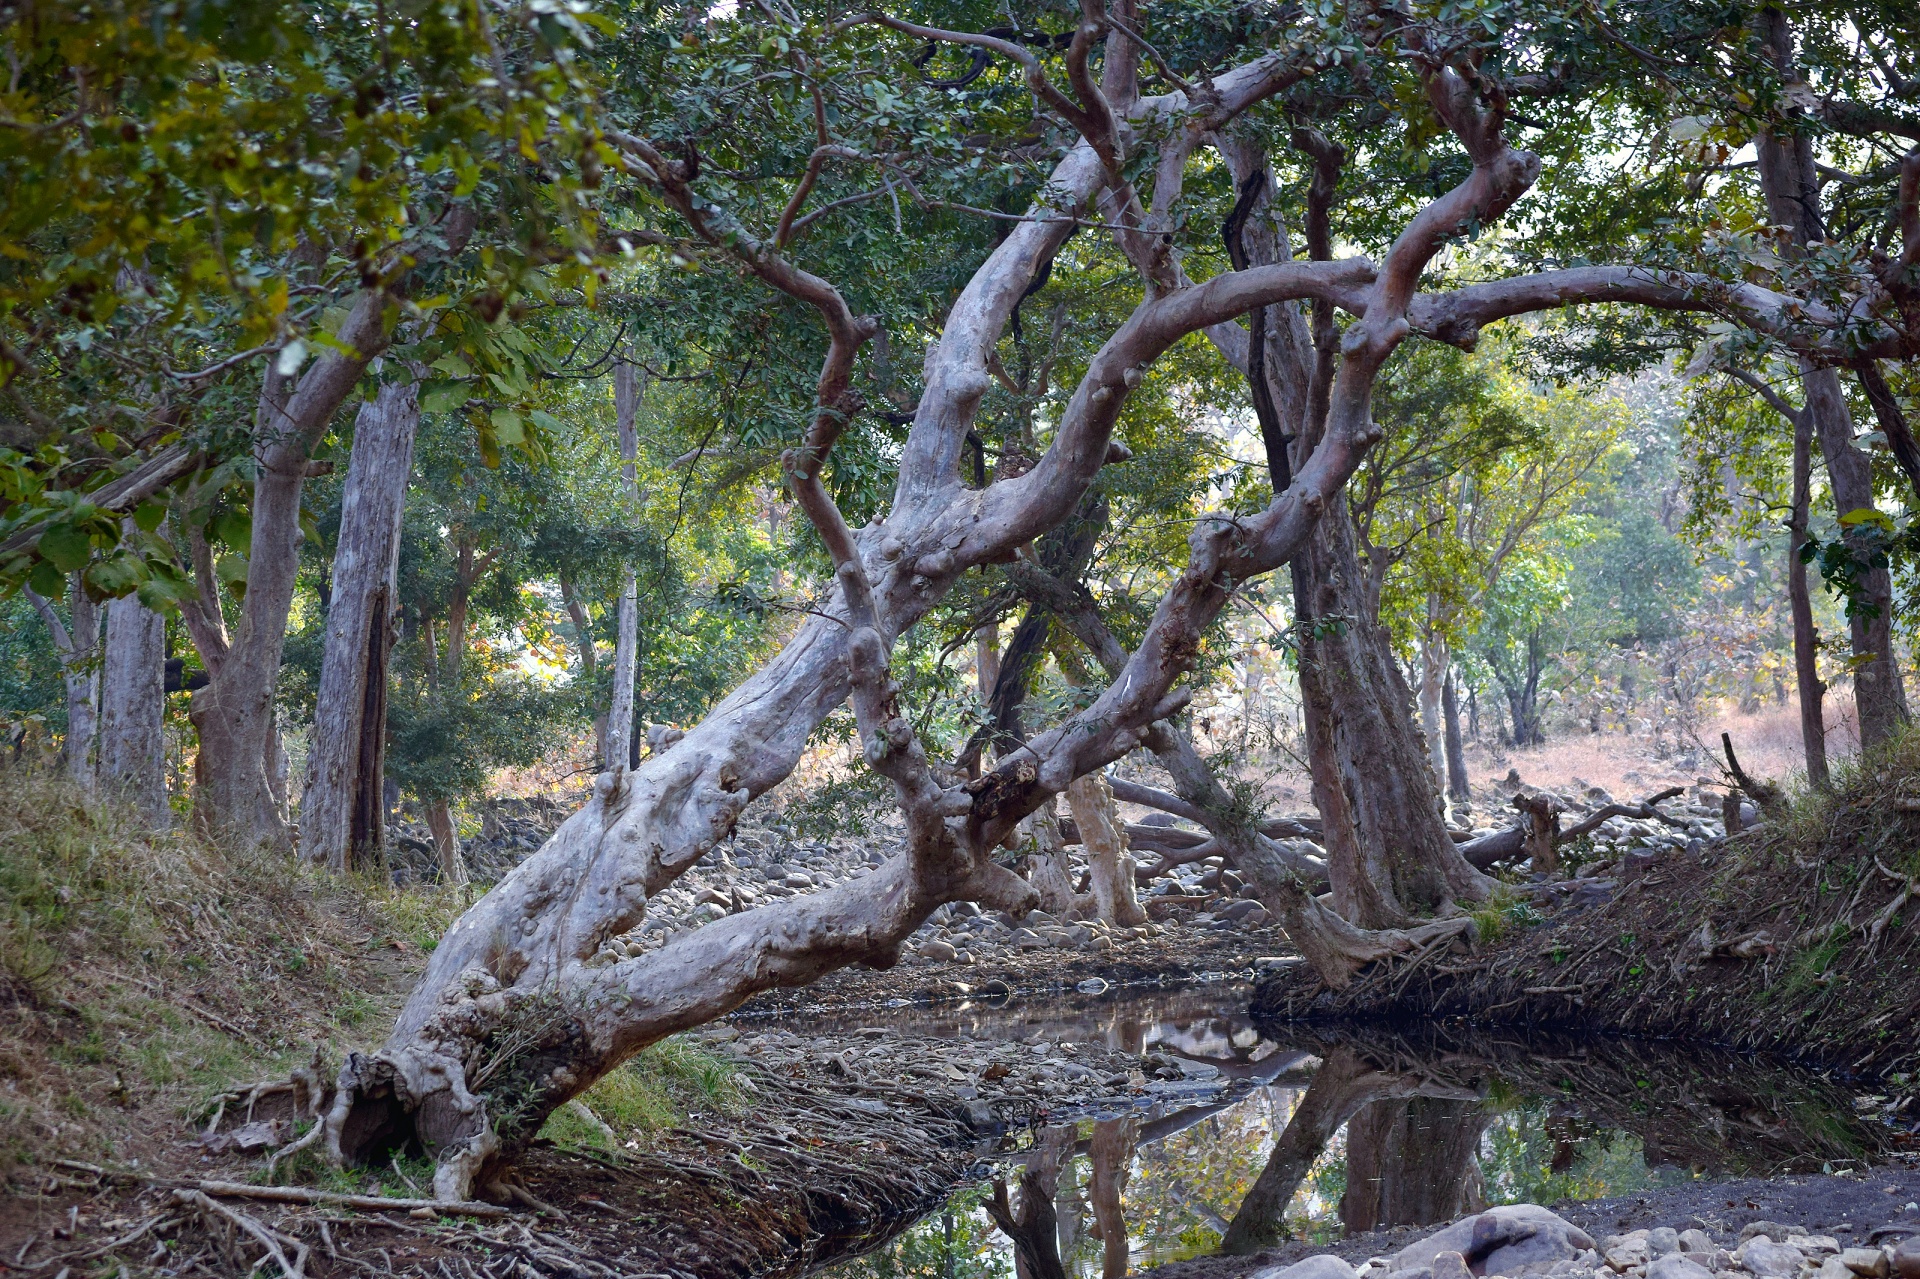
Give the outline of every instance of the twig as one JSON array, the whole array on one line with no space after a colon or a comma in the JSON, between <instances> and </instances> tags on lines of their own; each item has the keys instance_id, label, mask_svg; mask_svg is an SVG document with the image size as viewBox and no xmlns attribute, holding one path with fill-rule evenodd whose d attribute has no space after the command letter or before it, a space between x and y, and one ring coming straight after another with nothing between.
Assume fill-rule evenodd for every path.
<instances>
[{"instance_id":1,"label":"twig","mask_svg":"<svg viewBox=\"0 0 1920 1279\"><path fill-rule=\"evenodd\" d=\"M510 1210L496 1205L464 1201L444 1201L428 1199L405 1199L321 1191L302 1187L253 1185L241 1183L202 1180L193 1184L193 1189L210 1195L312 1204L332 1204L379 1211L410 1210L425 1208L450 1215L505 1218L511 1215Z\"/></svg>"},{"instance_id":2,"label":"twig","mask_svg":"<svg viewBox=\"0 0 1920 1279\"><path fill-rule=\"evenodd\" d=\"M174 1199L183 1205L197 1208L204 1214L215 1215L231 1223L261 1243L279 1266L287 1279L305 1279L304 1267L309 1256L309 1248L299 1240L279 1234L247 1215L221 1205L197 1190L175 1190ZM294 1250L294 1258L289 1260L281 1244L290 1244Z\"/></svg>"}]
</instances>

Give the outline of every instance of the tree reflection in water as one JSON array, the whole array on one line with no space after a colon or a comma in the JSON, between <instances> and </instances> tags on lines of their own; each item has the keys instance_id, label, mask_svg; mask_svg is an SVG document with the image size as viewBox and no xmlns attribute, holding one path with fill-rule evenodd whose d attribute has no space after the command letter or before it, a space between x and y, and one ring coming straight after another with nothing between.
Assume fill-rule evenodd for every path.
<instances>
[{"instance_id":1,"label":"tree reflection in water","mask_svg":"<svg viewBox=\"0 0 1920 1279\"><path fill-rule=\"evenodd\" d=\"M1225 1013L1168 1017L1166 1009L1135 1009L1100 1018L1074 1010L1079 1038L1204 1063L1235 1083L1228 1097L1049 1124L1021 1138L992 1183L964 1191L948 1207L872 1255L831 1269L835 1279L1114 1279L1158 1262L1221 1250L1249 1252L1276 1241L1446 1221L1491 1204L1605 1197L1710 1173L1769 1173L1870 1156L1878 1137L1854 1116L1850 1094L1810 1074L1650 1045L1488 1040L1265 1038ZM1020 1023L1029 1038L1039 1014L1028 1007Z\"/></svg>"}]
</instances>

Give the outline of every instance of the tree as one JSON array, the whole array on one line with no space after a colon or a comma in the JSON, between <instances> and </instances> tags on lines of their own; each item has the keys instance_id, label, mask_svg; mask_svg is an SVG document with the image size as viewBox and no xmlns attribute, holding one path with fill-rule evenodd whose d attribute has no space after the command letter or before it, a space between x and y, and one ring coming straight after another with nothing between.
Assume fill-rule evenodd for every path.
<instances>
[{"instance_id":1,"label":"tree","mask_svg":"<svg viewBox=\"0 0 1920 1279\"><path fill-rule=\"evenodd\" d=\"M992 859L1016 824L1074 781L1133 750L1186 703L1178 682L1237 589L1303 554L1378 436L1370 398L1382 368L1415 329L1463 344L1499 318L1571 302L1624 302L1738 314L1825 359L1835 355L1828 308L1757 288L1725 289L1701 273L1587 266L1523 273L1422 293L1428 267L1466 231L1495 224L1539 177L1540 158L1507 144L1505 74L1518 80L1538 49L1506 50L1534 28L1496 22L1484 38L1380 10L1350 29L1238 34L1194 87L1145 46L1137 8L1088 2L1064 49L864 14L857 19L704 14L664 42L662 79L689 92L632 104L627 128L606 133L633 185L636 226L617 233L736 279L743 273L814 318L824 339L809 412L786 433L783 478L831 566L833 588L773 657L665 751L600 776L589 804L449 930L379 1053L350 1057L312 1142L344 1160L415 1134L436 1158L435 1194L454 1199L488 1183L556 1107L647 1043L721 1013L758 991L853 963L885 965L934 908L960 898L1022 912L1035 891ZM1174 344L1261 307L1312 299L1351 317L1336 340L1316 344L1315 437L1299 445L1279 491L1198 522L1182 566L1107 688L974 781L930 764L888 667L894 645L970 569L1007 560L1073 514L1104 467L1125 460L1111 434L1128 397ZM1448 168L1376 234L1382 256L1274 261L1183 283L1173 248L1184 179L1198 149L1248 110L1347 60L1405 85L1409 112ZM828 277L861 284L847 234L796 239L810 197L823 217L879 220L909 181L930 209L966 193L900 161L900 129L926 121L929 154L1003 107L991 90L1022 85L1066 128L1050 170L947 306L895 464L892 505L855 532L828 482L841 445L860 456L861 359L882 327ZM711 850L749 802L786 778L828 713L850 699L868 767L887 781L906 820L907 850L857 881L718 920L637 958L607 945L643 919L646 899ZM1095 210L1142 277L1139 301L1086 363L1032 466L973 488L964 465L994 354L1015 307L1070 234ZM1278 867L1255 880L1322 978L1337 985L1362 966L1458 930L1370 929L1337 915ZM878 93L928 41L987 51L979 99L946 100L936 85ZM1876 315L1864 329L1869 348L1901 351L1909 339ZM822 175L881 167L878 191L845 190ZM1388 872L1363 867L1369 890L1392 889ZM1166 92L1144 93L1149 74L1165 78ZM772 159L784 147L800 175ZM711 127L695 142L690 115ZM1202 23L1195 46L1220 33Z\"/></svg>"}]
</instances>

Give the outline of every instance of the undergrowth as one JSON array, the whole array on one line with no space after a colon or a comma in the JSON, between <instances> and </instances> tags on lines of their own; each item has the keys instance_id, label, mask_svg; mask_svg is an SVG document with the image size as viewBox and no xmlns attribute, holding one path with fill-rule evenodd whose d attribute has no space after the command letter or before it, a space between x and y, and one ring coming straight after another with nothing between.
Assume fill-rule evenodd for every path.
<instances>
[{"instance_id":1,"label":"undergrowth","mask_svg":"<svg viewBox=\"0 0 1920 1279\"><path fill-rule=\"evenodd\" d=\"M333 1056L380 1037L424 950L463 903L435 891L405 893L318 873L274 853L233 851L185 831L151 833L123 806L89 800L57 773L16 765L0 769L0 1171L15 1161L56 1156L133 1161L187 1135L184 1122L208 1096L236 1083L283 1076L320 1046Z\"/></svg>"},{"instance_id":2,"label":"undergrowth","mask_svg":"<svg viewBox=\"0 0 1920 1279\"><path fill-rule=\"evenodd\" d=\"M746 1089L736 1065L682 1038L672 1038L653 1045L600 1080L580 1098L592 1117L573 1106L564 1106L549 1117L539 1135L562 1147L594 1149L617 1155L617 1148L635 1149L647 1146L656 1133L710 1116L738 1113L744 1106ZM612 1139L593 1120L597 1119L613 1133Z\"/></svg>"}]
</instances>

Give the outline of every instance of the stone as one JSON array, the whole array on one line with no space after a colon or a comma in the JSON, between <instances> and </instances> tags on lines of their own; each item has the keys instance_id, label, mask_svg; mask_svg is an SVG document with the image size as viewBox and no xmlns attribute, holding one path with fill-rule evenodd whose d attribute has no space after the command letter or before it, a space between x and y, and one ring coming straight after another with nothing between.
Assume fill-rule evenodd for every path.
<instances>
[{"instance_id":1,"label":"stone","mask_svg":"<svg viewBox=\"0 0 1920 1279\"><path fill-rule=\"evenodd\" d=\"M1658 1227L1649 1231L1647 1242L1648 1255L1652 1258L1657 1258L1680 1251L1679 1233L1671 1227Z\"/></svg>"},{"instance_id":2,"label":"stone","mask_svg":"<svg viewBox=\"0 0 1920 1279\"><path fill-rule=\"evenodd\" d=\"M1428 1269L1439 1252L1459 1252L1473 1271L1485 1275L1517 1276L1544 1272L1560 1261L1576 1259L1582 1251L1594 1247L1594 1240L1578 1227L1540 1206L1529 1204L1500 1206L1463 1219L1401 1250L1392 1257L1394 1271Z\"/></svg>"},{"instance_id":3,"label":"stone","mask_svg":"<svg viewBox=\"0 0 1920 1279\"><path fill-rule=\"evenodd\" d=\"M1894 1248L1891 1260L1891 1270L1901 1279L1920 1279L1920 1236L1912 1236L1902 1241Z\"/></svg>"},{"instance_id":4,"label":"stone","mask_svg":"<svg viewBox=\"0 0 1920 1279\"><path fill-rule=\"evenodd\" d=\"M1837 1253L1840 1245L1834 1237L1826 1235L1812 1235L1801 1233L1789 1234L1784 1242L1812 1256L1821 1256Z\"/></svg>"},{"instance_id":5,"label":"stone","mask_svg":"<svg viewBox=\"0 0 1920 1279\"><path fill-rule=\"evenodd\" d=\"M1646 1268L1646 1279L1712 1279L1712 1271L1677 1250L1657 1256Z\"/></svg>"},{"instance_id":6,"label":"stone","mask_svg":"<svg viewBox=\"0 0 1920 1279\"><path fill-rule=\"evenodd\" d=\"M1840 1253L1839 1259L1849 1270L1865 1279L1886 1279L1891 1269L1890 1259L1886 1251L1880 1248L1847 1248Z\"/></svg>"},{"instance_id":7,"label":"stone","mask_svg":"<svg viewBox=\"0 0 1920 1279\"><path fill-rule=\"evenodd\" d=\"M1695 1228L1682 1231L1679 1235L1680 1248L1684 1253L1710 1255L1716 1250L1712 1239L1702 1230Z\"/></svg>"},{"instance_id":8,"label":"stone","mask_svg":"<svg viewBox=\"0 0 1920 1279\"><path fill-rule=\"evenodd\" d=\"M1807 1258L1799 1249L1783 1243L1776 1243L1768 1236L1756 1235L1741 1245L1735 1255L1740 1265L1747 1270L1766 1279L1796 1279Z\"/></svg>"},{"instance_id":9,"label":"stone","mask_svg":"<svg viewBox=\"0 0 1920 1279\"><path fill-rule=\"evenodd\" d=\"M1825 1257L1815 1274L1814 1279L1855 1279L1854 1272L1842 1262L1837 1254Z\"/></svg>"},{"instance_id":10,"label":"stone","mask_svg":"<svg viewBox=\"0 0 1920 1279\"><path fill-rule=\"evenodd\" d=\"M945 941L935 940L926 943L920 947L920 954L938 962L951 962L958 956L957 948Z\"/></svg>"},{"instance_id":11,"label":"stone","mask_svg":"<svg viewBox=\"0 0 1920 1279\"><path fill-rule=\"evenodd\" d=\"M1357 1272L1354 1267L1342 1259L1331 1255L1317 1255L1289 1265L1268 1267L1252 1273L1247 1279L1355 1279Z\"/></svg>"},{"instance_id":12,"label":"stone","mask_svg":"<svg viewBox=\"0 0 1920 1279\"><path fill-rule=\"evenodd\" d=\"M1024 928L1019 928L1014 930L1010 939L1012 944L1022 950L1031 950L1045 948L1048 943L1041 936L1030 929Z\"/></svg>"},{"instance_id":13,"label":"stone","mask_svg":"<svg viewBox=\"0 0 1920 1279\"><path fill-rule=\"evenodd\" d=\"M1783 1242L1792 1234L1798 1232L1793 1228L1769 1219L1758 1219L1743 1227L1739 1236L1739 1243L1743 1244L1751 1238L1763 1235L1776 1242Z\"/></svg>"},{"instance_id":14,"label":"stone","mask_svg":"<svg viewBox=\"0 0 1920 1279\"><path fill-rule=\"evenodd\" d=\"M1435 1255L1431 1268L1432 1279L1475 1279L1465 1259L1458 1251L1442 1251Z\"/></svg>"}]
</instances>

